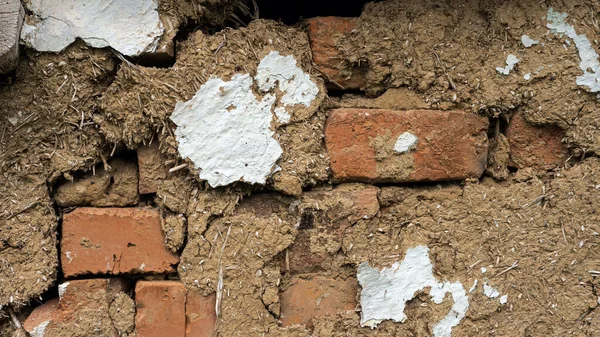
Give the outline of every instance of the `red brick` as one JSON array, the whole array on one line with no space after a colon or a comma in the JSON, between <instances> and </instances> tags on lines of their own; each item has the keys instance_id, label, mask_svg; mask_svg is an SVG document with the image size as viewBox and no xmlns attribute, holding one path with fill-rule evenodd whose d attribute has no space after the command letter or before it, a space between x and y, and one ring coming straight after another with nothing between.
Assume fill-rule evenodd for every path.
<instances>
[{"instance_id":1,"label":"red brick","mask_svg":"<svg viewBox=\"0 0 600 337\"><path fill-rule=\"evenodd\" d=\"M307 20L309 41L312 52L313 60L317 67L327 78L331 88L340 89L340 85L346 89L359 89L365 85L365 78L364 73L357 69L353 69L350 76L340 73L340 67L343 61L336 44L343 35L352 31L356 24L356 18L332 17L315 17Z\"/></svg>"},{"instance_id":2,"label":"red brick","mask_svg":"<svg viewBox=\"0 0 600 337\"><path fill-rule=\"evenodd\" d=\"M216 295L212 294L208 296L204 296L198 292L190 289L187 294L185 309L186 313L186 337L213 337L216 323L216 313L215 311Z\"/></svg>"},{"instance_id":3,"label":"red brick","mask_svg":"<svg viewBox=\"0 0 600 337\"><path fill-rule=\"evenodd\" d=\"M340 278L334 279L316 275L309 279L298 277L292 277L291 284L281 295L281 321L284 327L295 324L310 324L313 317L321 316L339 313L355 309L356 305L357 283L356 279L350 278L345 280Z\"/></svg>"},{"instance_id":4,"label":"red brick","mask_svg":"<svg viewBox=\"0 0 600 337\"><path fill-rule=\"evenodd\" d=\"M186 333L185 304L186 298L186 289L181 282L173 281L139 281L136 285L136 331L138 337L161 337L165 336L176 337L184 337Z\"/></svg>"},{"instance_id":5,"label":"red brick","mask_svg":"<svg viewBox=\"0 0 600 337\"><path fill-rule=\"evenodd\" d=\"M559 167L565 162L568 157L568 152L562 143L562 139L564 135L561 129L555 126L536 126L532 125L526 121L522 114L516 113L512 118L507 131L507 136L510 147L510 156L509 165L517 168L534 167L542 169L549 169Z\"/></svg>"},{"instance_id":6,"label":"red brick","mask_svg":"<svg viewBox=\"0 0 600 337\"><path fill-rule=\"evenodd\" d=\"M376 109L336 109L330 111L325 130L326 144L331 161L332 172L334 181L392 182L405 182L459 180L472 177L480 177L486 168L488 147L487 134L489 123L486 118L461 111L410 110L402 111ZM406 131L418 137L417 145L409 151L399 154L394 151L394 146L399 136Z\"/></svg>"},{"instance_id":7,"label":"red brick","mask_svg":"<svg viewBox=\"0 0 600 337\"><path fill-rule=\"evenodd\" d=\"M151 145L145 146L141 146L137 151L139 178L139 193L142 194L156 193L160 181L166 178L168 170L165 165L166 158L160 151L158 142L154 141Z\"/></svg>"},{"instance_id":8,"label":"red brick","mask_svg":"<svg viewBox=\"0 0 600 337\"><path fill-rule=\"evenodd\" d=\"M153 273L169 273L175 271L174 266L178 261L178 257L170 252L165 245L165 238L161 228L161 220L158 211L150 209L128 208L78 208L73 211L64 215L62 228L63 236L61 242L61 262L64 275L68 277L89 274Z\"/></svg>"},{"instance_id":9,"label":"red brick","mask_svg":"<svg viewBox=\"0 0 600 337\"><path fill-rule=\"evenodd\" d=\"M24 323L24 328L30 333L38 337L43 330L45 336L64 336L77 335L84 331L93 331L100 336L117 336L117 332L113 327L109 312L109 304L117 293L127 290L127 283L120 279L89 279L87 280L75 280L63 283L59 287L59 298L51 300L35 308Z\"/></svg>"}]
</instances>

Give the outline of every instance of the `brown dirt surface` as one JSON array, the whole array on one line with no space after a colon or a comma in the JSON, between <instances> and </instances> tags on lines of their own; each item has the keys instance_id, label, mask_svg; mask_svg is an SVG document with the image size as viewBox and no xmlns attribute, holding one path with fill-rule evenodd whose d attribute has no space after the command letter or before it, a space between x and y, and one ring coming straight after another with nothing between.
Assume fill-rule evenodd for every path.
<instances>
[{"instance_id":1,"label":"brown dirt surface","mask_svg":"<svg viewBox=\"0 0 600 337\"><path fill-rule=\"evenodd\" d=\"M168 119L177 101L188 101L212 75L227 80L236 73L254 73L261 59L271 51L276 50L283 55L293 55L302 69L309 73L313 72L307 35L299 30L270 21L256 20L246 27L236 30L227 29L210 37L199 31L192 33L188 39L179 45L177 61L173 67L168 69L147 68L136 66L124 66L119 69L115 80L102 98L103 115L98 115L96 120L107 139L114 142L123 142L129 147L134 148L152 138L156 132L160 135L164 153L177 155L177 144L174 135L174 124ZM284 152L278 163L282 170L273 177L275 188L288 194L300 194L302 186L315 184L328 179L328 160L322 143L325 114L319 107L325 96L324 84L313 76L314 81L319 85L320 93L310 107L293 109L290 123L276 128L276 136Z\"/></svg>"},{"instance_id":2,"label":"brown dirt surface","mask_svg":"<svg viewBox=\"0 0 600 337\"><path fill-rule=\"evenodd\" d=\"M352 32L339 39L338 44L346 64L368 68L366 94L373 96L379 95L389 88L406 87L418 92L430 106L437 109L451 107L495 116L519 109L527 120L535 124L554 124L565 131L568 145L577 156L585 152L599 153L600 149L598 99L575 84L575 78L582 73L578 66L580 59L574 44L566 45L564 37L547 32L545 17L549 8L569 14L568 22L575 25L576 32L587 36L593 42L598 32L595 15L600 9L598 1L549 1L541 3L533 1L484 1L472 0L450 1L411 1L391 0L367 4ZM509 52L521 59L516 69L507 76L499 74L495 68L504 66ZM525 34L541 42L537 45L525 49L520 38ZM532 73L529 81L524 80L525 73Z\"/></svg>"}]
</instances>

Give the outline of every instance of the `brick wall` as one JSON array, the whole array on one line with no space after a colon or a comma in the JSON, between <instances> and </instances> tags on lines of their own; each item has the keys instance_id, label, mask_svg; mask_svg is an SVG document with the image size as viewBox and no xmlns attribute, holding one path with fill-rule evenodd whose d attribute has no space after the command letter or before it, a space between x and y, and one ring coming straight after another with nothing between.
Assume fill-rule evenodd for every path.
<instances>
[{"instance_id":1,"label":"brick wall","mask_svg":"<svg viewBox=\"0 0 600 337\"><path fill-rule=\"evenodd\" d=\"M520 113L514 113L505 133L494 134L487 117L463 110L423 109L422 103L411 104L409 95L399 95L398 100L406 99L405 109L393 109L387 104L372 99L368 108L358 100L339 101L327 109L322 131L329 162L330 186L291 193L296 194L298 210L294 239L277 257L275 285L260 284L263 293L250 296L261 299L280 327L312 326L314 317L355 313L358 305L358 284L354 272L347 272L347 262L336 255L344 247L344 232L361 220L374 218L385 204L381 199L379 186L389 184L422 183L479 179L497 165L501 168L550 170L561 166L569 155L561 142L563 135L556 129L531 125ZM93 171L78 173L73 180L56 186L53 196L61 215L59 296L36 307L25 322L25 329L40 336L52 336L70 329L88 329L102 332L105 336L215 336L219 330L217 311L224 289L185 285L179 277L181 248L190 241L185 232L204 233L209 220L228 211L210 211L210 202L198 207L191 218L189 209L193 204L178 196L194 193L185 172L175 165L178 158L161 150L160 142L156 140L138 148L135 158L123 156L95 166ZM336 40L354 29L355 18L322 17L307 20L307 31L315 67L331 90L361 90L366 81L363 69L342 67ZM498 137L506 138L508 146L504 161L498 161ZM199 248L197 253L208 259L219 250ZM215 235L214 240L229 234L224 231ZM283 198L283 193L268 191ZM202 242L214 239L202 236ZM209 284L220 284L218 280L211 280ZM193 268L205 268L201 263ZM259 272L268 267L260 265ZM238 265L231 270L248 266Z\"/></svg>"}]
</instances>

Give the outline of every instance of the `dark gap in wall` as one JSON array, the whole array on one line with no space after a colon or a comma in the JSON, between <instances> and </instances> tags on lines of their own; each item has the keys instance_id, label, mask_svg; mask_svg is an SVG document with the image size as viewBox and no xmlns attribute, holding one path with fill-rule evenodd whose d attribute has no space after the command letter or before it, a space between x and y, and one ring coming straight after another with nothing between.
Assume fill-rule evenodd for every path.
<instances>
[{"instance_id":1,"label":"dark gap in wall","mask_svg":"<svg viewBox=\"0 0 600 337\"><path fill-rule=\"evenodd\" d=\"M291 0L287 1L275 0L255 0L259 11L259 18L264 19L270 19L280 21L287 25L293 25L304 19L321 16L358 17L360 15L365 4L372 1L358 0L332 0L328 1L310 0Z\"/></svg>"},{"instance_id":2,"label":"dark gap in wall","mask_svg":"<svg viewBox=\"0 0 600 337\"><path fill-rule=\"evenodd\" d=\"M364 94L364 91L362 91L358 89L345 89L337 88L330 87L332 88L328 88L327 93L329 97L334 97L341 98L345 95L348 94L352 95L361 96L361 98Z\"/></svg>"}]
</instances>

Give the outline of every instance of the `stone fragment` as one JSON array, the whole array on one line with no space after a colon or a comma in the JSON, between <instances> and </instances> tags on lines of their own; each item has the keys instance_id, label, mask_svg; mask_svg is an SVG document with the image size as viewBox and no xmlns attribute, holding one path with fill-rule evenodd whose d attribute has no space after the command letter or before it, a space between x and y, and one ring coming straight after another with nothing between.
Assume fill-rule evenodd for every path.
<instances>
[{"instance_id":1,"label":"stone fragment","mask_svg":"<svg viewBox=\"0 0 600 337\"><path fill-rule=\"evenodd\" d=\"M181 282L173 281L139 281L136 285L135 293L137 310L136 315L136 331L138 337L161 337L165 336L176 337L186 337L186 318L185 314L186 300L186 289Z\"/></svg>"},{"instance_id":2,"label":"stone fragment","mask_svg":"<svg viewBox=\"0 0 600 337\"><path fill-rule=\"evenodd\" d=\"M63 224L63 236L61 242L61 265L65 277L94 274L149 273L168 273L174 271L174 265L178 263L178 257L170 252L165 245L165 238L161 228L161 220L158 211L149 209L129 208L78 208L73 211L64 215Z\"/></svg>"},{"instance_id":3,"label":"stone fragment","mask_svg":"<svg viewBox=\"0 0 600 337\"><path fill-rule=\"evenodd\" d=\"M198 292L190 288L187 293L185 308L186 322L186 337L213 337L216 324L216 317L215 308L216 296L214 293L208 296L204 296Z\"/></svg>"},{"instance_id":4,"label":"stone fragment","mask_svg":"<svg viewBox=\"0 0 600 337\"><path fill-rule=\"evenodd\" d=\"M555 126L536 126L529 124L521 113L516 113L511 120L506 133L510 147L510 154L509 165L521 169L527 167L532 167L542 169L550 169L562 166L568 157L568 152L562 143L563 134L562 130Z\"/></svg>"},{"instance_id":5,"label":"stone fragment","mask_svg":"<svg viewBox=\"0 0 600 337\"><path fill-rule=\"evenodd\" d=\"M342 69L343 60L340 55L340 51L336 45L337 41L345 34L349 33L354 29L357 18L335 17L315 17L307 20L308 26L308 34L314 62L318 70L323 73L326 77L329 87L333 89L359 89L365 85L365 74L358 69Z\"/></svg>"},{"instance_id":6,"label":"stone fragment","mask_svg":"<svg viewBox=\"0 0 600 337\"><path fill-rule=\"evenodd\" d=\"M328 315L356 309L356 303L357 283L355 278L342 279L340 278L336 279L315 275L309 278L305 275L302 277L292 277L291 284L281 295L281 319L283 326L287 326L295 324L309 324L313 317Z\"/></svg>"},{"instance_id":7,"label":"stone fragment","mask_svg":"<svg viewBox=\"0 0 600 337\"><path fill-rule=\"evenodd\" d=\"M0 74L4 74L15 69L18 63L19 53L19 37L24 15L24 11L19 0L4 0L0 2Z\"/></svg>"},{"instance_id":8,"label":"stone fragment","mask_svg":"<svg viewBox=\"0 0 600 337\"><path fill-rule=\"evenodd\" d=\"M152 144L139 147L137 151L139 178L139 194L145 194L156 193L161 180L164 180L167 176L168 170L165 165L166 157L160 151L158 142L153 142Z\"/></svg>"},{"instance_id":9,"label":"stone fragment","mask_svg":"<svg viewBox=\"0 0 600 337\"><path fill-rule=\"evenodd\" d=\"M325 129L326 145L331 161L333 180L337 182L350 181L373 182L377 183L458 180L481 176L486 167L488 147L487 137L488 119L461 111L414 110L403 111L374 109L347 109L330 110ZM398 153L394 149L399 137L407 132L419 139L411 147L410 151Z\"/></svg>"},{"instance_id":10,"label":"stone fragment","mask_svg":"<svg viewBox=\"0 0 600 337\"><path fill-rule=\"evenodd\" d=\"M158 4L156 0L104 0L82 1L75 0L55 1L33 0L26 3L27 8L32 14L28 19L21 32L21 38L26 44L39 51L60 52L79 37L92 47L99 48L110 47L127 56L136 56L149 52L154 52L164 32L164 28L162 24L157 10Z\"/></svg>"},{"instance_id":11,"label":"stone fragment","mask_svg":"<svg viewBox=\"0 0 600 337\"><path fill-rule=\"evenodd\" d=\"M172 214L167 214L161 223L163 232L165 236L165 243L167 247L171 252L176 253L182 246L184 242L186 234L186 218L181 214L176 215Z\"/></svg>"},{"instance_id":12,"label":"stone fragment","mask_svg":"<svg viewBox=\"0 0 600 337\"><path fill-rule=\"evenodd\" d=\"M98 165L94 172L88 172L83 177L59 186L54 194L54 198L58 206L64 207L75 206L94 206L98 207L117 206L129 206L137 204L138 200L138 173L135 164L127 162L121 159L114 159L108 162L110 167L107 172L102 164Z\"/></svg>"}]
</instances>

